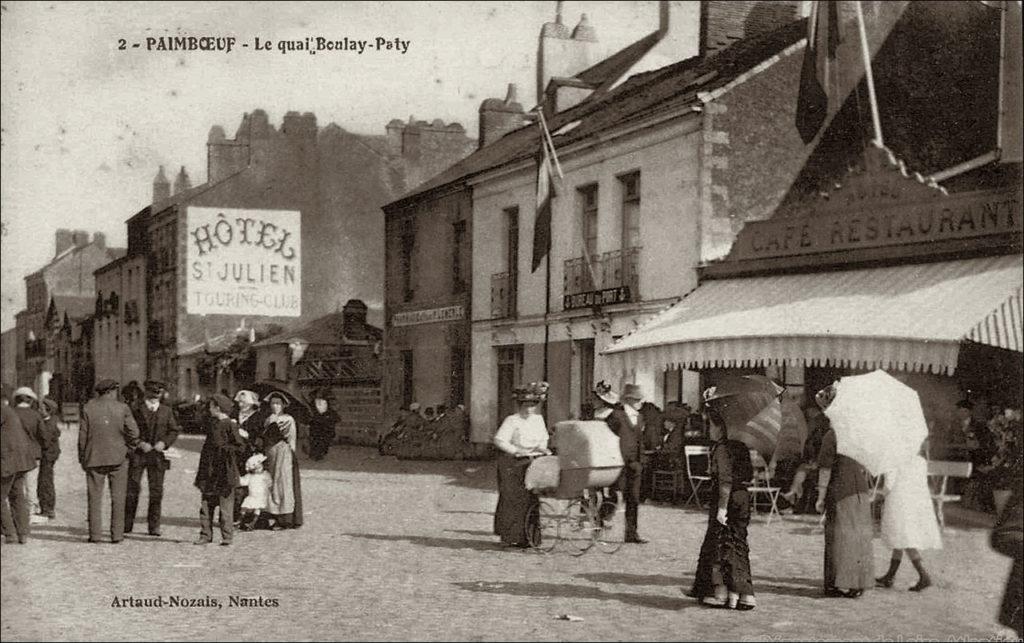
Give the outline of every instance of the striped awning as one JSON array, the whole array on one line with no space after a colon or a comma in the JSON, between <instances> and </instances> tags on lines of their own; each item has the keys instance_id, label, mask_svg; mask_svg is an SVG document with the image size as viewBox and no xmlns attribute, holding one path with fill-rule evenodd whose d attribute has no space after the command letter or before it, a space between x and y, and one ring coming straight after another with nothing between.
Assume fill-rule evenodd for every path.
<instances>
[{"instance_id":1,"label":"striped awning","mask_svg":"<svg viewBox=\"0 0 1024 643\"><path fill-rule=\"evenodd\" d=\"M1015 291L973 327L967 335L966 339L979 343L1024 353L1024 334L1022 322L1024 315L1024 308L1022 304L1022 287L1018 286Z\"/></svg>"},{"instance_id":2,"label":"striped awning","mask_svg":"<svg viewBox=\"0 0 1024 643\"><path fill-rule=\"evenodd\" d=\"M1024 280L1024 263L1020 254L855 270L714 280L707 280L683 299L601 353L612 371L659 370L665 368L752 367L785 363L814 366L827 364L852 368L908 370L951 374L956 368L962 340L968 339L1021 352L1021 293Z\"/></svg>"}]
</instances>

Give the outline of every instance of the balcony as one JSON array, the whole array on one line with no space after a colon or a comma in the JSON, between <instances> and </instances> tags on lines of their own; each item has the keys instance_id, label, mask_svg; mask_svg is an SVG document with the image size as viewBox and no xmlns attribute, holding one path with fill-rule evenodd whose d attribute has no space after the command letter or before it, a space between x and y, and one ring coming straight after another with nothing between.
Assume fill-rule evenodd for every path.
<instances>
[{"instance_id":1,"label":"balcony","mask_svg":"<svg viewBox=\"0 0 1024 643\"><path fill-rule=\"evenodd\" d=\"M564 262L563 291L563 308L567 310L577 308L598 307L602 305L639 301L639 261L641 248L637 247L590 256L590 270L585 257L570 258Z\"/></svg>"},{"instance_id":2,"label":"balcony","mask_svg":"<svg viewBox=\"0 0 1024 643\"><path fill-rule=\"evenodd\" d=\"M517 289L518 275L514 272L492 274L491 281L491 318L500 318L514 317L517 313Z\"/></svg>"}]
</instances>

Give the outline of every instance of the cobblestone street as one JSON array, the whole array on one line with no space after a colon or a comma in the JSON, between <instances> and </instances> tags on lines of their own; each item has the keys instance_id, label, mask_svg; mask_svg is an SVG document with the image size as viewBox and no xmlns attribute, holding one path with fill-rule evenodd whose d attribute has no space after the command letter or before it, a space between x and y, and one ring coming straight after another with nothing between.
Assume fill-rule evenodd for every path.
<instances>
[{"instance_id":1,"label":"cobblestone street","mask_svg":"<svg viewBox=\"0 0 1024 643\"><path fill-rule=\"evenodd\" d=\"M943 551L925 554L938 585L919 596L905 591L916 579L908 563L897 578L897 589L871 591L861 600L823 599L819 588L823 537L813 517L790 517L767 526L757 517L749 533L759 608L747 614L701 608L681 593L691 583L705 520L704 514L675 507L646 505L641 508L641 533L652 541L644 547L628 545L612 556L594 550L579 558L558 550L548 555L500 548L490 530L495 499L492 463L416 463L379 457L373 449L335 447L328 460L316 464L303 460L303 494L308 517L300 531L239 533L232 547L194 547L200 498L191 484L202 438L183 435L177 445L184 453L167 475L163 538L132 534L121 546L85 544L85 479L75 462L75 427L62 435L63 456L58 464L58 520L35 528L28 546L2 546L2 635L5 640L247 639L620 640L940 639L957 640L993 637L999 630L995 618L1010 562L989 549L987 528L948 528ZM214 597L223 607L116 608L114 598ZM279 600L279 607L250 608L228 607L229 595ZM880 575L889 553L875 540L876 570ZM560 613L581 617L582 621L553 620Z\"/></svg>"}]
</instances>

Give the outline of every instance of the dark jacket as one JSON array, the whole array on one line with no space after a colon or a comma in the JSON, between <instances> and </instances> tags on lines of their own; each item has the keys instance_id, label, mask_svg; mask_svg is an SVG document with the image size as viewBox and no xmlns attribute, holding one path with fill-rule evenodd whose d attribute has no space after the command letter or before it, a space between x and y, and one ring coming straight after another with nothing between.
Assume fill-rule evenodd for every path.
<instances>
[{"instance_id":1,"label":"dark jacket","mask_svg":"<svg viewBox=\"0 0 1024 643\"><path fill-rule=\"evenodd\" d=\"M639 463L644 450L651 447L645 437L643 416L638 414L637 425L632 424L622 407L616 407L605 420L612 432L619 436L621 454L626 463Z\"/></svg>"},{"instance_id":2,"label":"dark jacket","mask_svg":"<svg viewBox=\"0 0 1024 643\"><path fill-rule=\"evenodd\" d=\"M204 495L226 497L234 493L239 481L237 459L245 447L245 442L239 433L237 423L229 418L219 419L211 417L208 425L206 439L201 450L198 468L194 484Z\"/></svg>"},{"instance_id":3,"label":"dark jacket","mask_svg":"<svg viewBox=\"0 0 1024 643\"><path fill-rule=\"evenodd\" d=\"M151 447L162 441L165 447L171 446L177 438L179 432L179 428L171 408L161 403L155 412L150 411L143 400L132 409L133 416L139 429L140 441L148 443ZM145 453L136 447L129 454L129 460L133 466L157 462L165 459L162 454L154 450Z\"/></svg>"},{"instance_id":4,"label":"dark jacket","mask_svg":"<svg viewBox=\"0 0 1024 643\"><path fill-rule=\"evenodd\" d=\"M81 415L78 444L78 454L80 465L86 468L118 465L126 461L128 451L137 447L139 440L139 430L129 407L120 401L103 397L98 397L86 403Z\"/></svg>"},{"instance_id":5,"label":"dark jacket","mask_svg":"<svg viewBox=\"0 0 1024 643\"><path fill-rule=\"evenodd\" d=\"M38 460L41 459L47 443L47 430L43 419L39 412L30 407L21 406L17 406L13 408L17 414L25 431L32 440L31 446L33 458Z\"/></svg>"},{"instance_id":6,"label":"dark jacket","mask_svg":"<svg viewBox=\"0 0 1024 643\"><path fill-rule=\"evenodd\" d=\"M42 446L42 460L52 463L57 461L61 453L60 442L60 437L61 433L56 416L51 414L43 417L44 431L44 442Z\"/></svg>"},{"instance_id":7,"label":"dark jacket","mask_svg":"<svg viewBox=\"0 0 1024 643\"><path fill-rule=\"evenodd\" d=\"M991 535L991 545L997 551L1012 558L1013 562L1005 590L998 622L1014 629L1020 638L1024 633L1024 506L1019 488L1008 503Z\"/></svg>"},{"instance_id":8,"label":"dark jacket","mask_svg":"<svg viewBox=\"0 0 1024 643\"><path fill-rule=\"evenodd\" d=\"M311 436L320 436L324 438L328 438L333 441L336 431L336 426L340 419L333 409L329 408L326 412L321 414L315 408L310 416L309 427Z\"/></svg>"},{"instance_id":9,"label":"dark jacket","mask_svg":"<svg viewBox=\"0 0 1024 643\"><path fill-rule=\"evenodd\" d=\"M2 405L2 412L0 412L0 476L5 478L34 469L37 465L32 444L32 440L22 425L19 416L13 409L6 405Z\"/></svg>"}]
</instances>

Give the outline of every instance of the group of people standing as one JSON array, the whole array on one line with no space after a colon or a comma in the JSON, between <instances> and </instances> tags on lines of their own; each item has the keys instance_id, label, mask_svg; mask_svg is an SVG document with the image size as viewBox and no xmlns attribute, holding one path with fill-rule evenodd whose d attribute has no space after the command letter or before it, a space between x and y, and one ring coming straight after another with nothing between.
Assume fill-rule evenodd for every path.
<instances>
[{"instance_id":1,"label":"group of people standing","mask_svg":"<svg viewBox=\"0 0 1024 643\"><path fill-rule=\"evenodd\" d=\"M824 514L825 534L823 586L825 597L858 598L870 587L891 587L905 551L918 573L918 582L909 589L919 592L933 584L921 559L920 550L941 549L942 543L927 484L926 460L919 457L903 469L884 478L885 485L876 487L862 465L837 451L836 434L822 414L825 424L815 464L818 471L816 512ZM756 601L750 563L748 531L753 506L749 490L755 474L749 446L730 433L723 416L724 399L715 397L713 388L705 392L705 415L712 443L709 467L712 491L707 526L692 587L687 594L707 605L743 610L755 609ZM541 381L514 389L518 411L504 419L493 440L499 452L497 461L499 497L494 519L494 531L507 546L527 547L536 542L537 525L529 523L539 499L525 487L525 472L534 458L549 454L547 429L539 409L546 396L547 384ZM605 490L605 495L617 502L620 488L625 497L625 542L641 544L648 542L639 536L638 521L643 464L662 436L645 428L640 387L626 383L620 397L605 382L599 382L593 391L594 419L604 421L618 437L624 465L616 488ZM893 551L888 572L880 578L874 578L872 543L874 532L872 504L876 493L887 494L882 523L883 540ZM823 411L835 396L833 386L816 395L816 403Z\"/></svg>"},{"instance_id":2,"label":"group of people standing","mask_svg":"<svg viewBox=\"0 0 1024 643\"><path fill-rule=\"evenodd\" d=\"M300 527L303 523L301 480L297 454L298 428L294 417L288 413L289 398L276 391L261 399L253 391L240 390L233 399L221 394L212 395L207 404L206 435L193 485L200 491L200 534L195 545L213 542L213 520L218 509L222 545L231 544L235 526L246 530L260 528L275 530ZM96 383L96 397L84 405L80 415L77 458L86 475L88 508L89 542L102 542L101 505L105 485L110 487L111 517L109 532L111 543L120 543L134 528L143 476L147 477L148 491L147 527L149 535L160 537L164 477L171 464L166 452L175 442L180 431L173 411L165 402L168 393L162 383L149 381L131 407L118 399L119 384L109 379ZM60 452L57 420L34 409L36 396L22 387L9 396L14 407L8 407L8 391L4 391L2 436L3 530L8 542L26 542L30 532L28 487L36 488L28 473L37 470L41 512L53 516L53 464ZM329 392L320 390L313 394L315 410L310 419L311 455L315 461L325 457L339 417L329 407Z\"/></svg>"}]
</instances>

